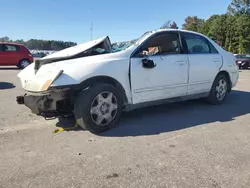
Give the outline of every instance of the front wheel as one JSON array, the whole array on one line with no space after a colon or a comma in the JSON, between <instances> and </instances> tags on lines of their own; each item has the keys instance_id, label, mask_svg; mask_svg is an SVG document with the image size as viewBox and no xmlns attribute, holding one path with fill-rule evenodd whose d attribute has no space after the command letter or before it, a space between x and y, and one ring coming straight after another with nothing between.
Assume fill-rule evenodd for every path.
<instances>
[{"instance_id":1,"label":"front wheel","mask_svg":"<svg viewBox=\"0 0 250 188\"><path fill-rule=\"evenodd\" d=\"M229 86L228 81L229 83L228 79L223 75L221 74L217 76L213 84L209 95L208 100L211 104L220 104L224 102L227 96L229 90Z\"/></svg>"},{"instance_id":2,"label":"front wheel","mask_svg":"<svg viewBox=\"0 0 250 188\"><path fill-rule=\"evenodd\" d=\"M122 109L122 99L119 92L116 88L111 85L107 84L98 84L82 92L78 97L75 103L74 111L76 119L79 125L84 128L95 134L103 132L116 126L121 115Z\"/></svg>"}]
</instances>

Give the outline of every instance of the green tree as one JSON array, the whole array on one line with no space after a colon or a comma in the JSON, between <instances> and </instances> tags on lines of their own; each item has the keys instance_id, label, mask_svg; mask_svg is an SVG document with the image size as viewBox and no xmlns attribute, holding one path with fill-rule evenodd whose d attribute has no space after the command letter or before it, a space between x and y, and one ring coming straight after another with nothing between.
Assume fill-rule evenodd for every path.
<instances>
[{"instance_id":1,"label":"green tree","mask_svg":"<svg viewBox=\"0 0 250 188\"><path fill-rule=\"evenodd\" d=\"M229 51L233 53L238 53L238 46L239 44L237 36L237 28L236 21L237 23L237 18L234 16L229 15L227 18L225 25L227 26L226 35L225 44L224 48Z\"/></svg>"},{"instance_id":2,"label":"green tree","mask_svg":"<svg viewBox=\"0 0 250 188\"><path fill-rule=\"evenodd\" d=\"M242 15L238 17L237 18L237 23L236 21L237 26L236 35L237 36L236 39L238 39L238 53L242 54L250 52L250 16L248 15Z\"/></svg>"},{"instance_id":3,"label":"green tree","mask_svg":"<svg viewBox=\"0 0 250 188\"><path fill-rule=\"evenodd\" d=\"M22 39L14 41L15 43L24 44L25 44L25 41Z\"/></svg>"},{"instance_id":4,"label":"green tree","mask_svg":"<svg viewBox=\"0 0 250 188\"><path fill-rule=\"evenodd\" d=\"M231 4L228 7L228 13L232 15L250 14L250 0L232 0Z\"/></svg>"},{"instance_id":5,"label":"green tree","mask_svg":"<svg viewBox=\"0 0 250 188\"><path fill-rule=\"evenodd\" d=\"M177 22L172 22L174 23L170 24L170 28L174 29L178 29L178 27L176 23Z\"/></svg>"},{"instance_id":6,"label":"green tree","mask_svg":"<svg viewBox=\"0 0 250 188\"><path fill-rule=\"evenodd\" d=\"M184 28L182 29L194 31L197 32L199 29L201 25L204 21L204 20L199 18L196 16L188 16L185 20L185 22L182 27Z\"/></svg>"},{"instance_id":7,"label":"green tree","mask_svg":"<svg viewBox=\"0 0 250 188\"><path fill-rule=\"evenodd\" d=\"M5 36L6 37L0 37L0 41L3 42L9 42L10 41L9 37Z\"/></svg>"},{"instance_id":8,"label":"green tree","mask_svg":"<svg viewBox=\"0 0 250 188\"><path fill-rule=\"evenodd\" d=\"M209 19L205 20L200 19L196 16L190 16L185 19L185 24L183 24L183 28L188 30L197 31L206 35L212 39L220 45L225 49L233 53L250 53L250 0L232 0L232 3L229 5L227 14L219 15L212 15Z\"/></svg>"},{"instance_id":9,"label":"green tree","mask_svg":"<svg viewBox=\"0 0 250 188\"><path fill-rule=\"evenodd\" d=\"M178 27L175 21L171 22L173 21L169 20L165 22L160 28L161 29L168 29L170 28L174 29L178 29Z\"/></svg>"},{"instance_id":10,"label":"green tree","mask_svg":"<svg viewBox=\"0 0 250 188\"><path fill-rule=\"evenodd\" d=\"M74 46L77 44L73 42L55 41L47 40L43 40L31 39L27 41L21 40L12 41L9 37L5 36L6 37L0 37L0 41L3 42L13 42L17 43L24 44L27 48L35 50L56 50L56 51L64 49L69 47Z\"/></svg>"},{"instance_id":11,"label":"green tree","mask_svg":"<svg viewBox=\"0 0 250 188\"><path fill-rule=\"evenodd\" d=\"M210 29L213 24L214 21L215 23L215 20L220 16L218 15L213 15L208 19L203 21L198 28L198 32L199 32L212 38L213 36L213 34Z\"/></svg>"},{"instance_id":12,"label":"green tree","mask_svg":"<svg viewBox=\"0 0 250 188\"><path fill-rule=\"evenodd\" d=\"M226 14L218 16L212 18L214 19L210 22L208 36L209 36L219 44L223 47L225 47L226 38L227 30L229 29L227 25L226 24L228 15Z\"/></svg>"}]
</instances>

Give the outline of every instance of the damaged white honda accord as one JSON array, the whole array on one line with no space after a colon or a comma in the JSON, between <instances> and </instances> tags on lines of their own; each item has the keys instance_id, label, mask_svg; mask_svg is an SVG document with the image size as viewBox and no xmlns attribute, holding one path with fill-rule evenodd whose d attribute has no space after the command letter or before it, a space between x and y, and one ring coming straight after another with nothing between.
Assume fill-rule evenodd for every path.
<instances>
[{"instance_id":1,"label":"damaged white honda accord","mask_svg":"<svg viewBox=\"0 0 250 188\"><path fill-rule=\"evenodd\" d=\"M25 92L24 96L18 96L17 99L18 104L25 104L35 114L48 118L63 117L69 115L74 115L79 125L96 134L112 128L117 124L122 112L131 110L136 108L165 103L200 98L206 98L211 104L220 104L224 102L228 94L238 81L239 73L235 58L232 53L227 52L218 45L212 40L205 36L198 33L181 30L168 29L147 32L137 40L113 49L108 36L106 37L79 45L52 54L30 65L18 74Z\"/></svg>"}]
</instances>

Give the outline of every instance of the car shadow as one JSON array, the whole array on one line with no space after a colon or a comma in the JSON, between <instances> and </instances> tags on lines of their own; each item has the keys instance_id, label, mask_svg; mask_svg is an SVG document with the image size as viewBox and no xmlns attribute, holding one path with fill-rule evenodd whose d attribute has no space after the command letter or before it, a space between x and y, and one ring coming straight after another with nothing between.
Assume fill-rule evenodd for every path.
<instances>
[{"instance_id":1,"label":"car shadow","mask_svg":"<svg viewBox=\"0 0 250 188\"><path fill-rule=\"evenodd\" d=\"M0 70L21 70L17 67L0 67Z\"/></svg>"},{"instance_id":2,"label":"car shadow","mask_svg":"<svg viewBox=\"0 0 250 188\"><path fill-rule=\"evenodd\" d=\"M74 117L72 115L71 117L65 118L58 118L58 121L55 126L58 128L62 128L66 131L83 131L83 129L79 126L75 127L76 123L76 121Z\"/></svg>"},{"instance_id":3,"label":"car shadow","mask_svg":"<svg viewBox=\"0 0 250 188\"><path fill-rule=\"evenodd\" d=\"M220 105L211 105L203 100L194 100L182 102L151 107L136 110L129 112L123 113L120 122L118 126L110 130L103 133L99 134L99 136L108 137L117 137L140 136L155 135L166 132L170 132L189 128L205 124L216 122L225 122L232 121L236 118L240 116L245 115L250 113L250 92L242 91L237 91L233 90L228 96L228 97L224 104ZM56 126L59 128L67 128L74 127L75 123L75 119L71 117L72 118L61 119L57 122ZM79 126L76 128L65 130L68 131L82 131L83 129Z\"/></svg>"},{"instance_id":4,"label":"car shadow","mask_svg":"<svg viewBox=\"0 0 250 188\"><path fill-rule=\"evenodd\" d=\"M7 82L0 82L0 90L9 89L15 88L16 86L14 84Z\"/></svg>"},{"instance_id":5,"label":"car shadow","mask_svg":"<svg viewBox=\"0 0 250 188\"><path fill-rule=\"evenodd\" d=\"M227 99L224 104L216 106L207 104L206 102L200 100L188 101L179 103L163 105L159 106L142 109L137 110L123 114L121 121L117 127L101 134L100 136L109 137L122 137L133 136L152 135L156 135L161 133L175 131L205 124L216 122L225 122L232 121L236 118L240 116L245 115L250 113L250 92L240 91L232 91L229 95Z\"/></svg>"}]
</instances>

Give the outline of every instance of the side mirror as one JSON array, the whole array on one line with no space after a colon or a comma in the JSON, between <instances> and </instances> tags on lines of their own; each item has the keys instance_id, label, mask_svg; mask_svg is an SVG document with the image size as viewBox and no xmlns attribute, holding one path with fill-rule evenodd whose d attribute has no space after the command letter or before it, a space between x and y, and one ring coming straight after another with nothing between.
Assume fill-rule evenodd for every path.
<instances>
[{"instance_id":1,"label":"side mirror","mask_svg":"<svg viewBox=\"0 0 250 188\"><path fill-rule=\"evenodd\" d=\"M153 60L150 60L146 58L147 59L142 59L142 65L144 68L151 69L155 67L156 67L156 65Z\"/></svg>"}]
</instances>

